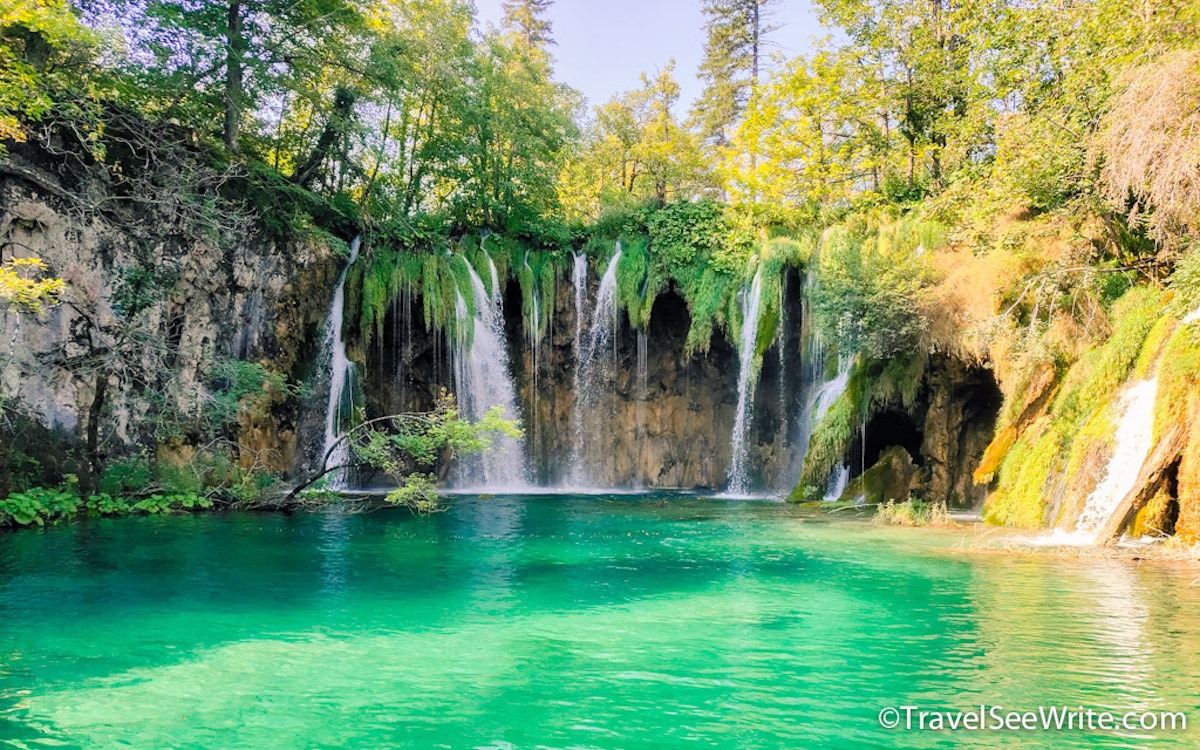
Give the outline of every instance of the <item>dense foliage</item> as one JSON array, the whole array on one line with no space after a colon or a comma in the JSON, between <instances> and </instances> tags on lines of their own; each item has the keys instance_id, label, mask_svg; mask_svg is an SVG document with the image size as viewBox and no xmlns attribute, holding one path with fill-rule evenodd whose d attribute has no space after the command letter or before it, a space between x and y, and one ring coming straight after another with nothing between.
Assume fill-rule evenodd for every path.
<instances>
[{"instance_id":1,"label":"dense foliage","mask_svg":"<svg viewBox=\"0 0 1200 750\"><path fill-rule=\"evenodd\" d=\"M602 268L617 254L618 301L634 328L647 329L658 296L674 290L692 314L685 354L704 352L717 331L738 342L745 292L757 274L764 293L754 361L780 333L783 270L804 268L812 317L827 346L811 354L854 362L851 386L814 428L802 488L819 485L875 409L910 409L930 351L993 365L1006 397L999 430L978 479L1000 484L988 515L1006 524L1043 521L1042 496L1056 471L1094 457L1113 391L1161 351L1171 353L1161 371L1164 387L1180 395L1193 383L1194 350L1182 320L1200 305L1200 262L1194 237L1200 206L1196 153L1200 8L1194 0L1051 2L1047 0L817 0L830 35L799 56L765 55L772 46L800 46L771 22L771 0L706 0L702 95L684 120L676 63L643 74L637 87L585 112L579 94L554 79L549 0L508 0L502 27L482 31L467 0L187 0L0 0L0 145L12 151L31 139L105 167L127 193L170 196L186 231L230 243L234 225L257 221L279 236L365 237L363 258L351 272L347 305L362 345L378 335L396 298L420 299L424 325L453 337L470 336L461 314L473 315L472 273L519 283L525 331L535 343L547 335L555 291L580 251ZM229 434L230 426L296 391L286 378L248 363L213 361L205 398L184 415L158 401L145 411L157 440L191 444ZM146 311L167 286L156 269L126 268L104 343L72 363L72 376L102 382L116 372L135 380L159 362L134 358ZM7 247L0 261L0 297L12 314L37 315L62 285ZM171 167L167 183L142 181L135 157L151 152ZM404 501L420 505L429 488L417 481Z\"/></svg>"}]
</instances>

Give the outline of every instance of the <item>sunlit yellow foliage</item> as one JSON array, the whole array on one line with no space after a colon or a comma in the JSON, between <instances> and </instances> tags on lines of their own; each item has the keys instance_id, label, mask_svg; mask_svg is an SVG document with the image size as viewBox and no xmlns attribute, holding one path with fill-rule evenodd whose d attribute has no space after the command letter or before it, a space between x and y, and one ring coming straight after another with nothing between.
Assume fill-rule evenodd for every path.
<instances>
[{"instance_id":1,"label":"sunlit yellow foliage","mask_svg":"<svg viewBox=\"0 0 1200 750\"><path fill-rule=\"evenodd\" d=\"M45 264L41 260L29 258L17 258L0 265L0 299L12 310L40 313L49 305L56 304L60 293L65 283L59 278L43 278L40 273L45 270Z\"/></svg>"}]
</instances>

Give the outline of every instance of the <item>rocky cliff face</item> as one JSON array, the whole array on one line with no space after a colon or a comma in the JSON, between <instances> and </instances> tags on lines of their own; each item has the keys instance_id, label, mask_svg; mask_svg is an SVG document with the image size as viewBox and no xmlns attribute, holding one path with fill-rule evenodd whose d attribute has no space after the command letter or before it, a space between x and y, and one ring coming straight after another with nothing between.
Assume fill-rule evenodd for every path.
<instances>
[{"instance_id":1,"label":"rocky cliff face","mask_svg":"<svg viewBox=\"0 0 1200 750\"><path fill-rule=\"evenodd\" d=\"M592 399L592 409L578 409L575 388L575 297L571 284L559 279L549 331L541 342L532 343L521 317L521 296L515 280L504 291L504 308L511 358L511 372L521 405L528 454L536 482L548 486L570 485L571 461L578 434L583 433L582 484L604 487L724 487L730 461L730 439L737 402L738 349L717 331L707 353L684 357L684 343L691 320L684 300L674 292L663 293L654 305L644 348L644 384L638 377L638 335L622 313L612 349L603 354L612 362ZM441 390L453 390L450 346L442 335L424 329L419 298L399 298L391 306L381 335L356 354L362 366L368 415L427 409ZM791 451L785 450L786 414L798 407L800 380L784 376L799 371L799 330L788 333L784 359L774 346L767 351L756 393L752 461L764 485L773 486L784 476ZM587 317L599 282L593 276L589 281Z\"/></svg>"},{"instance_id":2,"label":"rocky cliff face","mask_svg":"<svg viewBox=\"0 0 1200 750\"><path fill-rule=\"evenodd\" d=\"M539 484L557 486L573 484L571 458L582 435L583 484L605 487L670 487L724 489L730 462L730 437L735 416L739 360L736 348L718 331L707 353L688 358L682 353L690 319L685 301L672 290L657 299L645 337L644 366L639 363L638 334L621 314L607 373L591 408L580 411L575 390L575 299L571 285L559 280L549 334L534 346L520 317L520 290L513 281L504 299L512 373L524 417L529 457ZM894 446L908 452L916 469L903 480L923 495L959 507L978 506L988 489L974 484L971 477L991 436L1000 395L990 370L936 355L924 370L917 406L909 413L887 411L874 415L847 455L853 477L870 468ZM753 402L750 461L756 487L786 492L798 477L801 407L814 385L803 357L806 336L800 276L792 273L784 287L784 334L765 351ZM366 408L371 415L428 409L441 389L453 390L450 348L442 335L424 329L419 297L395 299L385 320L383 334L355 356L363 365ZM595 300L597 279L590 278L588 299Z\"/></svg>"},{"instance_id":3,"label":"rocky cliff face","mask_svg":"<svg viewBox=\"0 0 1200 750\"><path fill-rule=\"evenodd\" d=\"M729 440L737 400L738 356L735 348L718 333L708 353L685 359L682 349L690 321L684 301L674 291L661 295L654 306L644 348L644 385L638 381L638 335L621 315L612 356L614 363L590 409L577 412L574 389L574 307L570 288L563 288L557 297L555 329L536 354L525 338L519 339L515 354L518 387L525 413L534 415L529 428L533 458L542 481L553 485L566 481L577 432L582 435L581 467L585 481L602 487L723 487L730 460Z\"/></svg>"},{"instance_id":4,"label":"rocky cliff face","mask_svg":"<svg viewBox=\"0 0 1200 750\"><path fill-rule=\"evenodd\" d=\"M297 381L309 376L317 349L318 332L338 263L326 241L278 241L245 216L218 213L230 208L214 201L212 217L193 214L169 192L132 192L105 166L51 156L28 143L8 155L0 172L0 243L5 257L41 258L49 273L67 281L60 303L41 316L1 311L4 349L0 356L0 394L21 413L95 459L148 447L187 453L198 435L192 428L210 412L214 373L221 362L248 361ZM238 460L273 470L287 470L294 458L300 402L290 395L266 393L261 400L263 408L246 413L232 429Z\"/></svg>"}]
</instances>

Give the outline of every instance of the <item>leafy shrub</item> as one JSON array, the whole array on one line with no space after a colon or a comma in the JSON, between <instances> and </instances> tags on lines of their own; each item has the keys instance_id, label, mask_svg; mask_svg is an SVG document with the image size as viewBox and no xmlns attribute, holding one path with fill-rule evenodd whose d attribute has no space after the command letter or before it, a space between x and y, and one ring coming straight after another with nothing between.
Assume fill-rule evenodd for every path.
<instances>
[{"instance_id":1,"label":"leafy shrub","mask_svg":"<svg viewBox=\"0 0 1200 750\"><path fill-rule=\"evenodd\" d=\"M1196 245L1183 255L1176 267L1171 279L1171 287L1176 294L1172 304L1176 313L1185 317L1200 307L1200 245Z\"/></svg>"},{"instance_id":2,"label":"leafy shrub","mask_svg":"<svg viewBox=\"0 0 1200 750\"><path fill-rule=\"evenodd\" d=\"M122 495L139 494L145 491L151 484L153 480L153 474L149 461L144 457L140 456L111 462L105 469L98 484L98 489L100 493L108 495Z\"/></svg>"},{"instance_id":3,"label":"leafy shrub","mask_svg":"<svg viewBox=\"0 0 1200 750\"><path fill-rule=\"evenodd\" d=\"M876 233L857 233L847 226L838 226L827 231L821 249L819 280L814 295L818 324L833 338L850 350L858 350L876 359L885 359L913 349L928 324L921 312L926 290L931 280L922 255L898 243L887 252L879 251Z\"/></svg>"},{"instance_id":4,"label":"leafy shrub","mask_svg":"<svg viewBox=\"0 0 1200 750\"><path fill-rule=\"evenodd\" d=\"M79 508L81 501L74 487L65 486L60 488L32 488L23 492L12 494L0 502L0 525L43 526L47 522L52 522L74 516Z\"/></svg>"},{"instance_id":5,"label":"leafy shrub","mask_svg":"<svg viewBox=\"0 0 1200 750\"><path fill-rule=\"evenodd\" d=\"M155 515L176 511L189 511L209 509L214 505L211 500L201 495L189 494L181 495L153 495L134 503L131 507L131 512Z\"/></svg>"},{"instance_id":6,"label":"leafy shrub","mask_svg":"<svg viewBox=\"0 0 1200 750\"><path fill-rule=\"evenodd\" d=\"M266 494L279 483L276 477L267 471L253 471L243 472L239 471L237 477L223 489L238 503L245 506L251 506L261 501Z\"/></svg>"},{"instance_id":7,"label":"leafy shrub","mask_svg":"<svg viewBox=\"0 0 1200 750\"><path fill-rule=\"evenodd\" d=\"M89 496L84 505L90 514L105 516L112 516L127 515L132 511L133 501L123 497L114 497L104 493Z\"/></svg>"},{"instance_id":8,"label":"leafy shrub","mask_svg":"<svg viewBox=\"0 0 1200 750\"><path fill-rule=\"evenodd\" d=\"M419 473L408 476L402 485L390 493L386 498L386 503L407 508L416 513L423 515L443 510L437 495L435 479L432 475Z\"/></svg>"},{"instance_id":9,"label":"leafy shrub","mask_svg":"<svg viewBox=\"0 0 1200 750\"><path fill-rule=\"evenodd\" d=\"M927 502L919 499L911 499L903 502L888 501L879 506L872 522L877 524L915 527L920 526L940 526L949 524L950 520L946 505L940 502L936 503Z\"/></svg>"}]
</instances>

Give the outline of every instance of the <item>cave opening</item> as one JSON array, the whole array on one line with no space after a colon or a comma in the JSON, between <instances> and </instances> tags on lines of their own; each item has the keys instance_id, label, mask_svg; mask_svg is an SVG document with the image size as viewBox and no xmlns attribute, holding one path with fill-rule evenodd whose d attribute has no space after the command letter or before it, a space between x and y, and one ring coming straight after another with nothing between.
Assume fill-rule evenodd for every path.
<instances>
[{"instance_id":1,"label":"cave opening","mask_svg":"<svg viewBox=\"0 0 1200 750\"><path fill-rule=\"evenodd\" d=\"M686 302L672 284L668 290L658 295L652 306L649 325L649 338L658 344L674 341L684 342L691 324L691 315Z\"/></svg>"},{"instance_id":2,"label":"cave opening","mask_svg":"<svg viewBox=\"0 0 1200 750\"><path fill-rule=\"evenodd\" d=\"M921 466L924 460L921 450L923 435L913 418L902 410L886 410L875 414L867 423L864 435L857 436L851 455L851 477L855 477L873 466L886 450L894 446L902 447L911 457L915 465Z\"/></svg>"}]
</instances>

